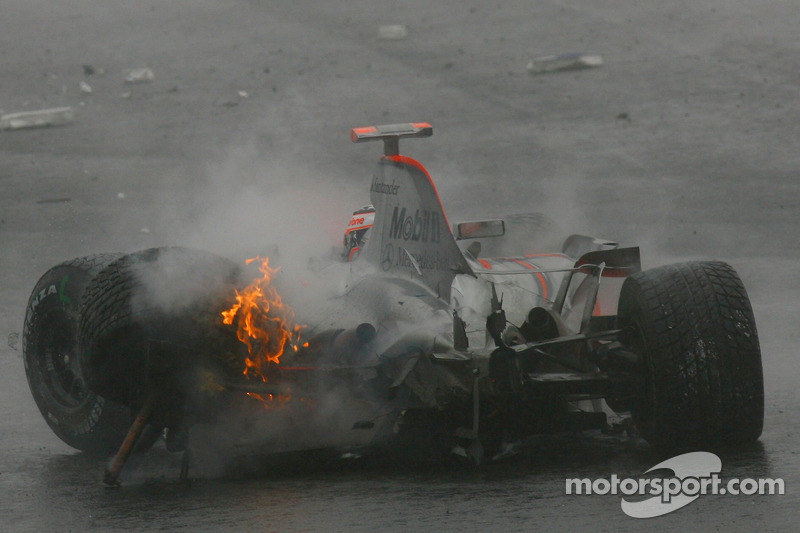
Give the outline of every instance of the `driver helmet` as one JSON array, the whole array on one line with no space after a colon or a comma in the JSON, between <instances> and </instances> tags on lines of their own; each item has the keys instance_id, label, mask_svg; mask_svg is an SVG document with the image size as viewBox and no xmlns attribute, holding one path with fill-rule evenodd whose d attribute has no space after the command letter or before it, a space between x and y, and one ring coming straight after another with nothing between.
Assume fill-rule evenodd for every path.
<instances>
[{"instance_id":1,"label":"driver helmet","mask_svg":"<svg viewBox=\"0 0 800 533\"><path fill-rule=\"evenodd\" d=\"M367 233L374 223L375 209L372 205L367 205L353 212L344 235L344 247L343 258L347 261L353 261L357 256L361 248L367 241Z\"/></svg>"}]
</instances>

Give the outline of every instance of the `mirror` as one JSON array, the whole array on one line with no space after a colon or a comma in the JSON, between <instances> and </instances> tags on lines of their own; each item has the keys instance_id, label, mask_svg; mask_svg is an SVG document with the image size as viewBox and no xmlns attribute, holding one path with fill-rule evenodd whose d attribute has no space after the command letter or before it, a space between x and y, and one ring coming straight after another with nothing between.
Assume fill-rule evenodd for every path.
<instances>
[{"instance_id":1,"label":"mirror","mask_svg":"<svg viewBox=\"0 0 800 533\"><path fill-rule=\"evenodd\" d=\"M458 223L456 227L456 240L496 237L505 235L505 224L503 220L496 219L494 220L475 221Z\"/></svg>"}]
</instances>

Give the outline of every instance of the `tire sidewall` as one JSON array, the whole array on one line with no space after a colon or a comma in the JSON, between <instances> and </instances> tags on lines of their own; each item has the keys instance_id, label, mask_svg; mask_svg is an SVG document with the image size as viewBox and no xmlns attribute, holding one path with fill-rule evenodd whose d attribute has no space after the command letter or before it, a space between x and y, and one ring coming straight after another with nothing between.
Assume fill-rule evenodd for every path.
<instances>
[{"instance_id":1,"label":"tire sidewall","mask_svg":"<svg viewBox=\"0 0 800 533\"><path fill-rule=\"evenodd\" d=\"M640 299L640 286L635 280L627 279L624 284L621 291L619 302L619 308L620 326L625 330L623 334L623 343L639 356L639 363L637 376L636 401L631 411L635 425L642 436L651 443L655 440L656 428L660 424L657 420L654 377L657 371L654 367L651 355L653 348L648 346L648 340L650 336L646 329L648 321L644 314Z\"/></svg>"},{"instance_id":2,"label":"tire sidewall","mask_svg":"<svg viewBox=\"0 0 800 533\"><path fill-rule=\"evenodd\" d=\"M86 389L85 385L70 383L70 377L64 378L64 366L70 367L66 375L82 381L78 364L77 341L80 305L82 292L92 277L91 268L73 262L59 265L46 272L37 283L28 302L23 332L23 356L27 380L34 399L44 419L58 437L71 446L84 451L105 451L113 448L117 435L125 435L120 428L115 427L117 421L122 422L126 417L121 407L108 402L102 397Z\"/></svg>"}]
</instances>

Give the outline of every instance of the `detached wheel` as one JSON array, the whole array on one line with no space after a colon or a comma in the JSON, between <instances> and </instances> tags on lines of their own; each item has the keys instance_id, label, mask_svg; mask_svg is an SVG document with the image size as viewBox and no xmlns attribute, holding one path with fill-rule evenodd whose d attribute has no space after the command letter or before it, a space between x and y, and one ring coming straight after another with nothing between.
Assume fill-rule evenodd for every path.
<instances>
[{"instance_id":1,"label":"detached wheel","mask_svg":"<svg viewBox=\"0 0 800 533\"><path fill-rule=\"evenodd\" d=\"M124 405L135 406L143 399L154 375L164 378L156 384L180 402L179 394L194 385L183 381L194 379L199 368L223 372L226 364L235 365L237 376L243 368L243 359L235 356L241 345L231 327L223 326L221 312L235 303L235 292L241 271L239 266L227 259L205 252L183 248L154 248L124 256L111 263L92 280L83 297L79 339L82 353L81 368L91 388Z\"/></svg>"},{"instance_id":2,"label":"detached wheel","mask_svg":"<svg viewBox=\"0 0 800 533\"><path fill-rule=\"evenodd\" d=\"M762 432L764 404L763 377L759 342L750 302L740 279L732 267L723 262L692 262L661 267L635 274L625 281L620 295L619 314L621 324L629 329L627 345L641 357L641 391L633 410L634 421L642 436L653 445L670 448L704 445L741 444L756 441Z\"/></svg>"},{"instance_id":3,"label":"detached wheel","mask_svg":"<svg viewBox=\"0 0 800 533\"><path fill-rule=\"evenodd\" d=\"M82 451L105 452L113 451L125 436L130 420L129 410L98 395L88 387L79 365L78 336L79 311L82 294L94 275L120 255L100 254L75 259L53 267L43 275L34 288L27 306L23 332L23 353L27 379L34 399L45 420L57 436L67 444Z\"/></svg>"}]
</instances>

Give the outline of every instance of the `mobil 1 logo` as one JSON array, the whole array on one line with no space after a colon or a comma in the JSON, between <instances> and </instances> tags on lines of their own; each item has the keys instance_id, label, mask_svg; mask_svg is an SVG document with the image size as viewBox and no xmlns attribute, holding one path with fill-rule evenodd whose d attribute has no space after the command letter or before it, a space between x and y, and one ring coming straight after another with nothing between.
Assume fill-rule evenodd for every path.
<instances>
[{"instance_id":1,"label":"mobil 1 logo","mask_svg":"<svg viewBox=\"0 0 800 533\"><path fill-rule=\"evenodd\" d=\"M413 214L407 208L403 207L395 206L392 215L389 232L389 238L406 241L421 242L425 243L429 242L436 243L440 242L441 236L441 218L439 213L435 211L420 209L416 209Z\"/></svg>"}]
</instances>

